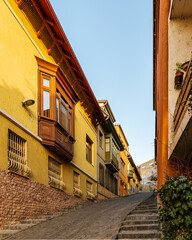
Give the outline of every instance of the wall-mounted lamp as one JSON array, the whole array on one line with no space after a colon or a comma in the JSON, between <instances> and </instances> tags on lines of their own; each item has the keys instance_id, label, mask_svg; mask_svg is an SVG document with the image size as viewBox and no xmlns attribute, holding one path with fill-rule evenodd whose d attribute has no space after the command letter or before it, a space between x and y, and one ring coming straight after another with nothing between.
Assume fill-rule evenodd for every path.
<instances>
[{"instance_id":1,"label":"wall-mounted lamp","mask_svg":"<svg viewBox=\"0 0 192 240\"><path fill-rule=\"evenodd\" d=\"M30 98L29 98L27 99L26 99L22 101L22 105L25 107L28 107L34 104L35 102L36 101Z\"/></svg>"}]
</instances>

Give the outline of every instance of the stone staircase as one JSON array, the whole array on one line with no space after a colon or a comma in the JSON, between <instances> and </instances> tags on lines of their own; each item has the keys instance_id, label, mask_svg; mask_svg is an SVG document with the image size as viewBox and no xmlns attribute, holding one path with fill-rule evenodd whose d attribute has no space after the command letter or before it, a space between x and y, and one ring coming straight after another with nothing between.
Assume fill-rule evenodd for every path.
<instances>
[{"instance_id":1,"label":"stone staircase","mask_svg":"<svg viewBox=\"0 0 192 240\"><path fill-rule=\"evenodd\" d=\"M127 216L122 223L121 227L117 236L117 239L127 239L131 240L138 239L143 240L141 239L150 240L157 240L161 239L161 234L158 230L159 228L158 217L157 196L158 195L154 194L151 197L141 203L129 214Z\"/></svg>"},{"instance_id":2,"label":"stone staircase","mask_svg":"<svg viewBox=\"0 0 192 240\"><path fill-rule=\"evenodd\" d=\"M69 207L64 209L58 210L59 211L53 213L51 212L46 215L39 216L34 216L33 218L29 219L22 220L18 223L17 224L5 225L3 230L0 230L0 239L5 239L11 235L16 233L25 229L33 226L39 223L46 221L64 214L70 212L74 211L87 205L89 205L89 203L83 203L85 204L81 204L74 206Z\"/></svg>"}]
</instances>

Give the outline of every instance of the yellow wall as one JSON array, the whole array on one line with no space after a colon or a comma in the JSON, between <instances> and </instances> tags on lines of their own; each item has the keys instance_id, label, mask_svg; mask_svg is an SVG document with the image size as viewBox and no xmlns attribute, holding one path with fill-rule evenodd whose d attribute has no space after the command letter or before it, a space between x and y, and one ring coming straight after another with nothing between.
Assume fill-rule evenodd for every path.
<instances>
[{"instance_id":1,"label":"yellow wall","mask_svg":"<svg viewBox=\"0 0 192 240\"><path fill-rule=\"evenodd\" d=\"M52 57L47 54L47 50L42 41L36 37L36 32L13 0L8 0L8 2L30 36L29 37L3 0L0 3L0 13L1 17L0 26L1 37L0 44L1 59L0 70L1 74L0 81L0 109L2 109L34 133L38 135L38 76L38 68L35 56L43 59L43 55L48 62L55 63ZM7 170L8 159L7 155L8 129L10 129L17 134L22 137L27 141L27 153L28 165L32 171L30 179L37 181L46 185L48 184L48 156L52 157L63 164L63 180L66 185L66 192L73 194L73 171L80 172L80 177L81 189L83 192L83 198L86 198L86 180L94 183L93 190L96 195L96 183L90 178L71 164L64 161L47 149L37 140L0 115L1 130L0 133L0 168ZM75 137L76 141L74 147L74 155L73 162L79 166L83 170L95 179L97 178L96 169L96 156L97 142L95 130L91 126L90 120L86 121L87 116L79 104L75 109ZM86 161L86 133L90 137L93 142L93 163L92 165ZM35 104L26 110L22 105L22 101L27 98L31 98L35 100ZM37 46L37 48L30 38L31 37Z\"/></svg>"},{"instance_id":2,"label":"yellow wall","mask_svg":"<svg viewBox=\"0 0 192 240\"><path fill-rule=\"evenodd\" d=\"M84 114L83 115L83 110L80 105L79 103L78 103L75 110L75 138L76 140L74 148L74 155L73 162L86 171L94 178L97 179L97 151L97 136L95 130L87 120ZM89 136L93 143L92 146L92 159L93 161L91 165L86 159L86 134Z\"/></svg>"}]
</instances>

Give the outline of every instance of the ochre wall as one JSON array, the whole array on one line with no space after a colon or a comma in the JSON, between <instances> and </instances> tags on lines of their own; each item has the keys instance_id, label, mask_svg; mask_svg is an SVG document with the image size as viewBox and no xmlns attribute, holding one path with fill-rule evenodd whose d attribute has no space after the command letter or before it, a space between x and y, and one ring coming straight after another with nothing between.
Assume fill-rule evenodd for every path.
<instances>
[{"instance_id":1,"label":"ochre wall","mask_svg":"<svg viewBox=\"0 0 192 240\"><path fill-rule=\"evenodd\" d=\"M36 37L36 33L17 5L15 0L7 0L14 12L21 21L23 26L30 36L29 37L4 1L0 1L0 14L3 21L0 21L1 41L0 47L1 55L1 59L0 70L1 74L0 81L0 109L2 109L38 136L38 68L35 56L43 59L43 55L48 62L55 63L52 57L47 54L47 50L42 41ZM0 116L1 123L0 142L1 157L0 166L1 169L7 170L8 159L7 155L8 131L9 128L27 141L27 155L28 165L32 171L30 179L46 185L48 185L48 155L62 163L62 172L63 180L66 185L66 192L72 194L73 192L73 172L74 170L80 173L81 190L83 191L83 198L86 198L86 182L87 180L93 183L93 191L96 195L96 182L92 180L97 178L96 171L96 154L97 142L95 130L91 124L89 118L79 104L79 108L75 107L75 137L76 141L74 147L74 156L73 161L83 170L90 175L93 179L86 175L83 171L79 170L71 164L62 159L44 147L39 141L32 137L9 121L2 116ZM89 164L86 160L86 135L87 133L93 142L93 165ZM22 99L31 98L35 100L35 104L31 106L26 110L22 105ZM31 37L37 46L37 48L30 38Z\"/></svg>"}]
</instances>

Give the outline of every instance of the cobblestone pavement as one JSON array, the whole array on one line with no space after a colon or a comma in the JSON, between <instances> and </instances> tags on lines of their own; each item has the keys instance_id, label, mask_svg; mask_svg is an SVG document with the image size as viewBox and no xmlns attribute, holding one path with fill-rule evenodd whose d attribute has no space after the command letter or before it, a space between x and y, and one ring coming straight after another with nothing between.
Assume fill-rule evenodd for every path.
<instances>
[{"instance_id":1,"label":"cobblestone pavement","mask_svg":"<svg viewBox=\"0 0 192 240\"><path fill-rule=\"evenodd\" d=\"M115 239L122 222L127 214L131 211L142 201L150 197L153 193L140 193L131 196L112 199L91 204L73 212L66 213L53 219L43 222L28 229L22 231L5 239L71 239Z\"/></svg>"}]
</instances>

